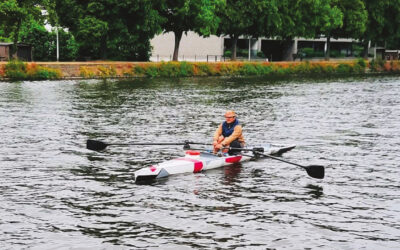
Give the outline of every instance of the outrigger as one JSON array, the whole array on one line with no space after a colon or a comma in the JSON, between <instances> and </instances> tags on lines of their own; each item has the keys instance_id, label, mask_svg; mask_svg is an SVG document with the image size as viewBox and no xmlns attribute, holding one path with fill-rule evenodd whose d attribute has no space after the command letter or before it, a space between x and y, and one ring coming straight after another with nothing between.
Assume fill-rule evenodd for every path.
<instances>
[{"instance_id":1,"label":"outrigger","mask_svg":"<svg viewBox=\"0 0 400 250\"><path fill-rule=\"evenodd\" d=\"M245 148L228 148L236 151L240 150L237 155L219 154L216 155L208 151L196 149L191 149L190 145L193 144L208 145L208 144L185 141L184 143L112 143L108 144L100 141L92 140L87 140L87 149L99 151L104 150L107 146L114 145L122 146L131 145L184 145L184 150L186 150L185 156L166 161L161 163L140 169L134 172L134 178L135 182L142 182L166 177L172 175L191 172L196 173L229 165L240 162L244 162L252 160L256 160L262 158L270 158L294 165L298 166L306 170L309 176L320 179L324 178L324 167L319 165L313 165L305 166L287 161L276 157L281 155L295 148L295 146L274 146L268 143L265 147Z\"/></svg>"}]
</instances>

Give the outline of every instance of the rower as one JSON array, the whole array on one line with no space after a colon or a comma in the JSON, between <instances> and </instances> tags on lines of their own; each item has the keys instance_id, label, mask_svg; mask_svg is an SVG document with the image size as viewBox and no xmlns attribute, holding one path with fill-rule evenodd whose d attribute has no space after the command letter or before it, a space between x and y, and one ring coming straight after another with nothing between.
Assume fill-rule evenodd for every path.
<instances>
[{"instance_id":1,"label":"rower","mask_svg":"<svg viewBox=\"0 0 400 250\"><path fill-rule=\"evenodd\" d=\"M232 155L238 154L241 151L234 150L230 150L226 149L227 147L238 148L243 148L245 144L244 138L242 134L242 127L239 123L239 121L235 112L231 110L227 110L225 114L225 121L219 125L217 129L214 134L213 141L213 145L214 149L213 150L214 154L218 154L218 151L222 149L222 152Z\"/></svg>"}]
</instances>

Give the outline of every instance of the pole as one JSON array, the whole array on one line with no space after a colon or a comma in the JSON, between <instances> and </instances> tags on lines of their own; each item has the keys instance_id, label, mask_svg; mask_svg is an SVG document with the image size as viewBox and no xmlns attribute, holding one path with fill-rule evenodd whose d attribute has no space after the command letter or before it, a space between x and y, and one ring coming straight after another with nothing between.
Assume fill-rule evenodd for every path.
<instances>
[{"instance_id":1,"label":"pole","mask_svg":"<svg viewBox=\"0 0 400 250\"><path fill-rule=\"evenodd\" d=\"M248 59L250 62L251 58L251 53L250 55L251 51L251 40L249 37L249 42L248 55Z\"/></svg>"},{"instance_id":2,"label":"pole","mask_svg":"<svg viewBox=\"0 0 400 250\"><path fill-rule=\"evenodd\" d=\"M59 40L58 27L56 27L56 44L57 50L56 55L57 53L56 57L57 55L57 63L59 60Z\"/></svg>"}]
</instances>

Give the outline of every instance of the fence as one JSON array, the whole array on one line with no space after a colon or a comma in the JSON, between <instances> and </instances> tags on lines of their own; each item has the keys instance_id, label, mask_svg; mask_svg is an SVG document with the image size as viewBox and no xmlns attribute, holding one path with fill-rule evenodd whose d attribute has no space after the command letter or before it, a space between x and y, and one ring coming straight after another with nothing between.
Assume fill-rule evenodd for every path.
<instances>
[{"instance_id":1,"label":"fence","mask_svg":"<svg viewBox=\"0 0 400 250\"><path fill-rule=\"evenodd\" d=\"M178 57L178 61L182 61L201 62L221 62L225 61L229 59L222 55L179 55ZM158 55L153 55L150 57L150 61L156 62L167 61L172 61L172 59L173 55L160 55L156 54Z\"/></svg>"}]
</instances>

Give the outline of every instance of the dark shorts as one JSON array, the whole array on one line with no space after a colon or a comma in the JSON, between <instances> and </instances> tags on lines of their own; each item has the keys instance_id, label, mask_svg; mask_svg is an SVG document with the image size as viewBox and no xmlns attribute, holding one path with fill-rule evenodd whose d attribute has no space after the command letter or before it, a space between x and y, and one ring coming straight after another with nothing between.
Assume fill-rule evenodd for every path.
<instances>
[{"instance_id":1,"label":"dark shorts","mask_svg":"<svg viewBox=\"0 0 400 250\"><path fill-rule=\"evenodd\" d=\"M229 146L229 147L236 148L243 148L242 144L237 140L235 140L231 142ZM231 155L236 155L240 154L241 150L233 149L232 149L228 151L228 154Z\"/></svg>"}]
</instances>

